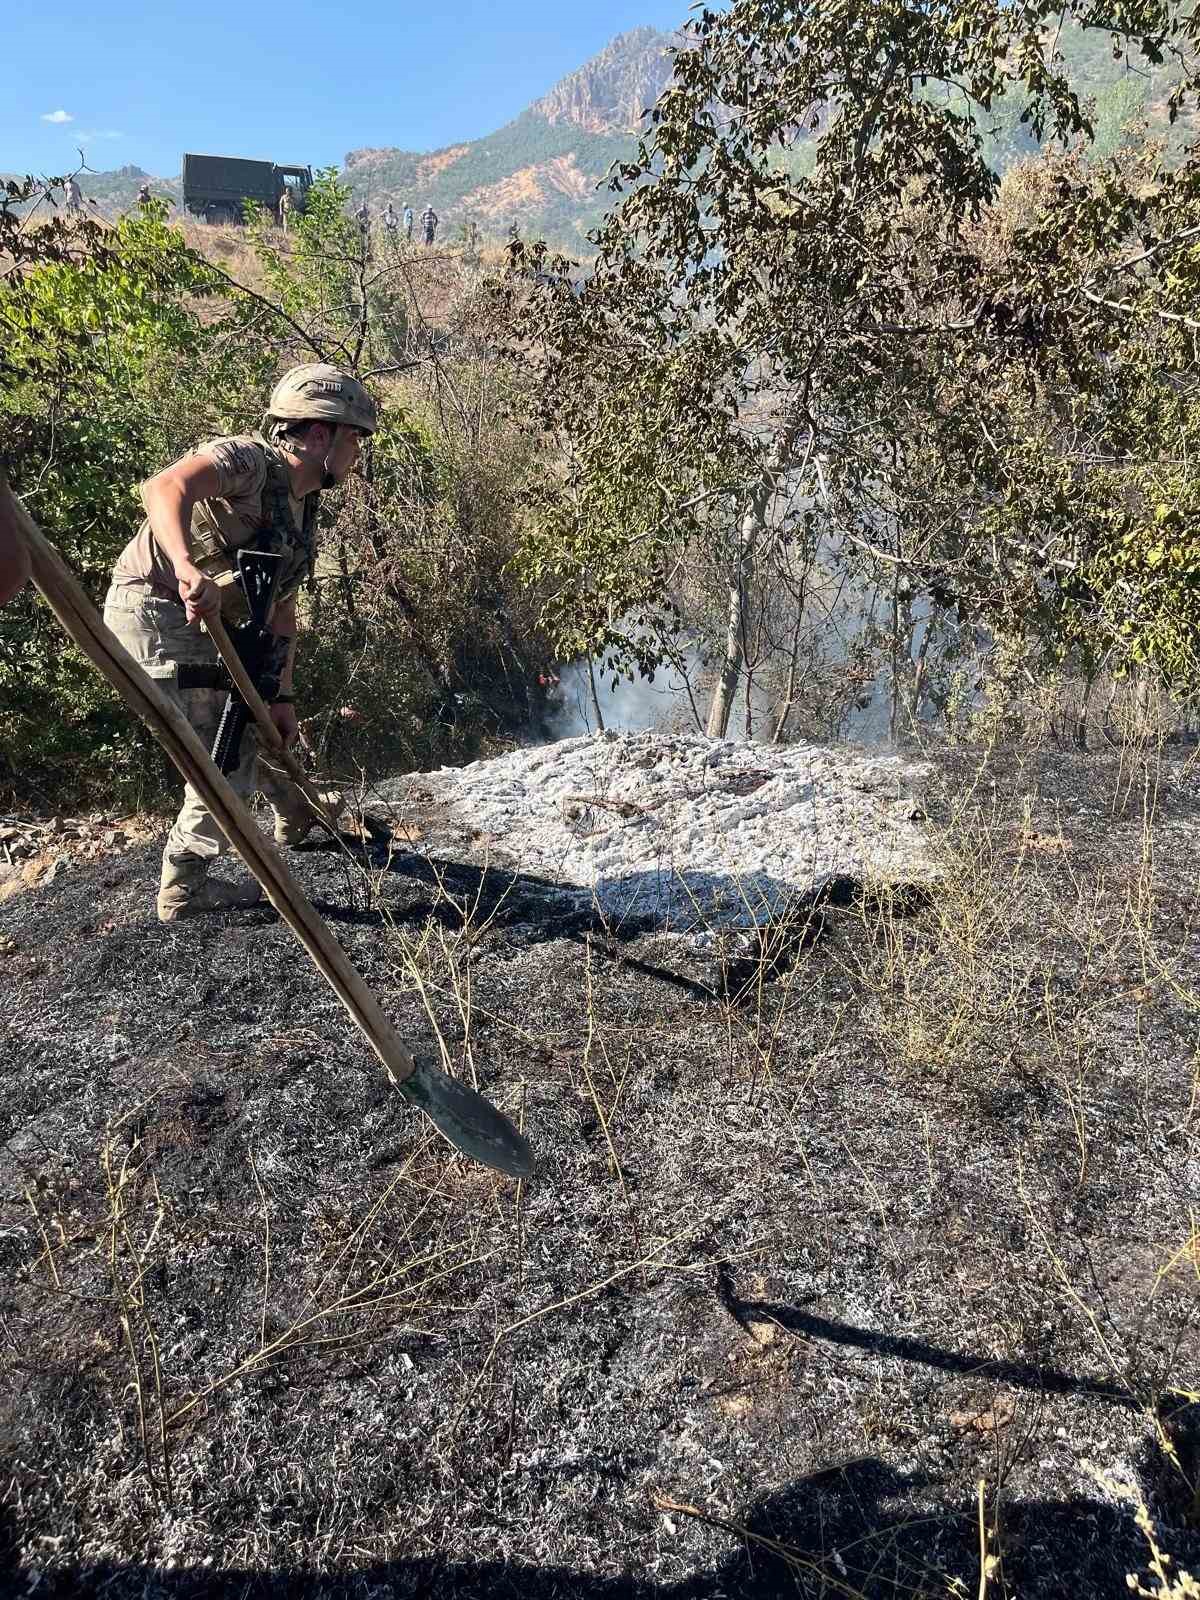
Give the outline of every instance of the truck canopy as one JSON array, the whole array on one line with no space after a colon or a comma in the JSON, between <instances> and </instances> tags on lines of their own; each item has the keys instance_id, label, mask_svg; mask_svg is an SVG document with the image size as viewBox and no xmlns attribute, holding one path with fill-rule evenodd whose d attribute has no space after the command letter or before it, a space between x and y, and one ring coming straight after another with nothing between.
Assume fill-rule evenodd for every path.
<instances>
[{"instance_id":1,"label":"truck canopy","mask_svg":"<svg viewBox=\"0 0 1200 1600\"><path fill-rule=\"evenodd\" d=\"M240 158L186 154L184 158L184 189L194 187L217 193L224 193L232 198L253 197L273 198L278 189L274 163Z\"/></svg>"},{"instance_id":2,"label":"truck canopy","mask_svg":"<svg viewBox=\"0 0 1200 1600\"><path fill-rule=\"evenodd\" d=\"M244 221L244 201L253 201L274 213L285 190L292 194L293 208L303 210L306 192L312 181L311 167L304 165L281 166L273 162L231 157L186 153L183 160L184 205L191 211L207 217L209 221Z\"/></svg>"}]
</instances>

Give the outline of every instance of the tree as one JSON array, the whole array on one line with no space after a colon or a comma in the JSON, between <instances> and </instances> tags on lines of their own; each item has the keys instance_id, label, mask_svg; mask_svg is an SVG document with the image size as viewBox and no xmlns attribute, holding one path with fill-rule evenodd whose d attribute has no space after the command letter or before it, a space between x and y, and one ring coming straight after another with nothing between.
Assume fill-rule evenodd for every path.
<instances>
[{"instance_id":1,"label":"tree","mask_svg":"<svg viewBox=\"0 0 1200 1600\"><path fill-rule=\"evenodd\" d=\"M1146 417L1151 392L1191 391L1200 171L1191 157L1172 170L1053 157L1033 215L995 250L1001 184L984 148L992 107L1016 105L1034 137L1061 151L1088 148L1094 131L1056 55L1055 7L1004 0L817 0L804 7L740 0L696 18L637 154L611 180L620 201L596 236L596 269L576 296L549 287L514 299L521 348L539 353L545 420L563 451L563 490L534 537L530 564L557 569L564 617L572 590L587 593L583 632L618 647L611 618L621 603L665 600L679 549L714 538L730 550L728 621L709 731L723 732L740 672L747 589L799 531L839 561L860 566L959 617L978 613L1032 634L1049 650L1086 640L1093 651L1120 647L1130 617L1096 601L1096 586L1114 560L1136 586L1138 553L1157 548L1144 499L1132 498L1126 446L1095 427L1116 394ZM1171 114L1196 96L1189 61L1199 25L1185 5L1135 0L1076 10L1076 28L1175 72ZM604 619L578 579L584 570L609 593ZM1139 648L1159 653L1163 637L1141 631ZM1187 589L1196 576L1185 560L1174 576ZM1082 472L1092 498L1082 507L1076 490ZM785 159L807 141L812 159ZM1143 426L1136 442L1159 454Z\"/></svg>"}]
</instances>

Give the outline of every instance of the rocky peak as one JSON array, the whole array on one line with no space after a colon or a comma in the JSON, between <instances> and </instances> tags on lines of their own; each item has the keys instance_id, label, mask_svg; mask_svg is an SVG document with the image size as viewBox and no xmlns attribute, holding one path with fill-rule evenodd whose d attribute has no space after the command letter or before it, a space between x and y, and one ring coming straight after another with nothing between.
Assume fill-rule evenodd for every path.
<instances>
[{"instance_id":1,"label":"rocky peak","mask_svg":"<svg viewBox=\"0 0 1200 1600\"><path fill-rule=\"evenodd\" d=\"M666 34L645 25L620 35L583 66L560 81L548 94L528 108L552 124L571 123L591 133L622 133L639 129L643 112L653 104L672 77L672 52L681 42L678 36Z\"/></svg>"},{"instance_id":2,"label":"rocky peak","mask_svg":"<svg viewBox=\"0 0 1200 1600\"><path fill-rule=\"evenodd\" d=\"M345 170L358 166L375 164L380 160L396 154L394 147L362 147L349 151L345 156L343 166Z\"/></svg>"}]
</instances>

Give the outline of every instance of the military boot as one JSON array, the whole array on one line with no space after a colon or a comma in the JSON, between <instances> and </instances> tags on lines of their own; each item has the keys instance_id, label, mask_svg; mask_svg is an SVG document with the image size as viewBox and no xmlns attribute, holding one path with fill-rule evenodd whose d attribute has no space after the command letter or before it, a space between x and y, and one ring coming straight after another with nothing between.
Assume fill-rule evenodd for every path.
<instances>
[{"instance_id":1,"label":"military boot","mask_svg":"<svg viewBox=\"0 0 1200 1600\"><path fill-rule=\"evenodd\" d=\"M283 806L272 801L274 816L274 840L280 846L291 846L301 843L322 818L331 825L335 825L344 807L344 796L339 788L318 788L314 791L320 801L320 816L301 792L294 788Z\"/></svg>"},{"instance_id":2,"label":"military boot","mask_svg":"<svg viewBox=\"0 0 1200 1600\"><path fill-rule=\"evenodd\" d=\"M169 923L196 915L222 910L247 908L261 902L262 892L257 883L239 885L208 876L208 859L190 854L183 854L172 858L164 856L163 867L157 902L157 914L160 922Z\"/></svg>"}]
</instances>

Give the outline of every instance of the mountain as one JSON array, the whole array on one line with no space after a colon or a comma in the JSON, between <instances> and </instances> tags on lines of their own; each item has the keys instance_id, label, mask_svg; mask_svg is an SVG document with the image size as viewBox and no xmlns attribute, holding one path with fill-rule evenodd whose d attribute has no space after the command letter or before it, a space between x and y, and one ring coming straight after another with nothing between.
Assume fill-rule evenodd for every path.
<instances>
[{"instance_id":1,"label":"mountain","mask_svg":"<svg viewBox=\"0 0 1200 1600\"><path fill-rule=\"evenodd\" d=\"M653 105L672 77L672 52L683 43L682 36L663 34L650 27L638 27L614 39L603 51L561 81L545 96L527 109L552 125L572 124L589 133L634 134L641 128L644 112Z\"/></svg>"},{"instance_id":2,"label":"mountain","mask_svg":"<svg viewBox=\"0 0 1200 1600\"><path fill-rule=\"evenodd\" d=\"M560 82L512 122L488 136L425 154L389 148L358 149L346 154L343 174L358 200L366 199L376 212L390 200L398 209L407 203L418 213L431 203L440 216L443 235L474 220L485 237L504 238L514 223L525 237L544 236L559 244L578 247L609 206L611 197L601 187L612 164L631 155L643 115L670 81L677 37L642 26L615 38L602 52Z\"/></svg>"},{"instance_id":3,"label":"mountain","mask_svg":"<svg viewBox=\"0 0 1200 1600\"><path fill-rule=\"evenodd\" d=\"M135 209L137 194L143 182L149 182L152 195L168 200L177 208L181 203L181 178L155 178L135 164L128 164L116 169L95 171L85 170L77 174L80 187L90 211L110 220L121 213ZM0 181L8 179L20 182L25 174L0 172Z\"/></svg>"},{"instance_id":4,"label":"mountain","mask_svg":"<svg viewBox=\"0 0 1200 1600\"><path fill-rule=\"evenodd\" d=\"M515 223L525 238L542 236L571 253L586 250L586 236L613 202L604 181L612 165L631 156L643 115L671 80L673 54L683 37L640 26L615 38L605 49L561 81L507 125L484 137L425 153L378 147L353 149L345 157L343 176L358 203L366 199L376 218L390 200L398 210L408 203L418 214L431 203L441 219L440 239L454 238L471 222L477 223L484 242L501 242ZM1092 105L1097 131L1096 155L1105 156L1130 137L1127 124L1144 116L1152 135L1166 138L1173 149L1200 134L1195 118L1187 113L1169 129L1165 104L1174 69L1133 70L1113 55L1106 33L1082 31L1069 20L1056 32L1057 44L1073 87ZM1036 150L1017 95L1009 95L980 118L988 158L1000 172ZM81 174L83 192L107 216L132 207L144 173L134 165L112 171ZM815 139L804 138L772 159L797 175L811 168ZM152 191L180 204L180 180L151 179Z\"/></svg>"}]
</instances>

